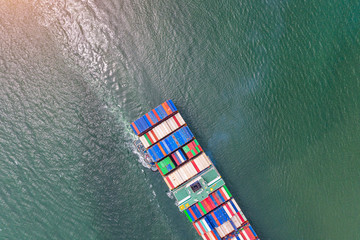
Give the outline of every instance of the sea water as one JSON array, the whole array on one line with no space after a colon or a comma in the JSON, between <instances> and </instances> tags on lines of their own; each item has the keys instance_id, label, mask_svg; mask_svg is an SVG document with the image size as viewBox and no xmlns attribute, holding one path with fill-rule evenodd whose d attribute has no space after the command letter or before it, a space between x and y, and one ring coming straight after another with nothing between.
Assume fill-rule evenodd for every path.
<instances>
[{"instance_id":1,"label":"sea water","mask_svg":"<svg viewBox=\"0 0 360 240\"><path fill-rule=\"evenodd\" d=\"M132 144L135 137L129 126L132 121L167 99L172 99L202 146L214 162L243 211L261 238L274 240L291 239L302 240L360 239L360 123L360 77L359 2L354 0L303 1L285 0L251 1L217 1L59 0L1 0L0 5L0 239L26 240L31 239L201 239L183 214L178 211L173 199L168 198L166 185L158 173L153 173L142 166L141 159Z\"/></svg>"}]
</instances>

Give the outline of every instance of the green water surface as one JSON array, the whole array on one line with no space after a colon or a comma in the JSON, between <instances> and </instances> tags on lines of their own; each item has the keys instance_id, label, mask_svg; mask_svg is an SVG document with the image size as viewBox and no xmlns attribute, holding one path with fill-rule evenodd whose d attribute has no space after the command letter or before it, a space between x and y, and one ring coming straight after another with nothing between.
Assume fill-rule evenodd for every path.
<instances>
[{"instance_id":1,"label":"green water surface","mask_svg":"<svg viewBox=\"0 0 360 240\"><path fill-rule=\"evenodd\" d=\"M215 163L231 191L261 239L280 240L360 239L360 21L360 3L354 0L300 1L295 0L241 1L210 1L66 0L2 0L0 4L0 239L22 240L35 239L201 239L191 225L166 194L167 188L160 176L145 169L131 142L136 138L128 126L133 120L169 98L173 100L203 148Z\"/></svg>"}]
</instances>

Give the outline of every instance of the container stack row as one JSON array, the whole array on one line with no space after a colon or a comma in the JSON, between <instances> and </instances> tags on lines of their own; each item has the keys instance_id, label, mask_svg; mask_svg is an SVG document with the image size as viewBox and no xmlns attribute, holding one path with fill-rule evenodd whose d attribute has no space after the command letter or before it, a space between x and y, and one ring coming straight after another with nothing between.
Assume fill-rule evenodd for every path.
<instances>
[{"instance_id":1,"label":"container stack row","mask_svg":"<svg viewBox=\"0 0 360 240\"><path fill-rule=\"evenodd\" d=\"M157 162L168 155L193 139L193 135L189 128L187 126L183 126L185 127L180 128L170 135L152 146L148 149L148 152L152 158L153 162Z\"/></svg>"},{"instance_id":2,"label":"container stack row","mask_svg":"<svg viewBox=\"0 0 360 240\"><path fill-rule=\"evenodd\" d=\"M130 125L132 129L137 136L140 136L154 126L174 113L178 111L177 110L175 106L172 101L173 100L167 100L167 101L163 103L135 121Z\"/></svg>"},{"instance_id":3,"label":"container stack row","mask_svg":"<svg viewBox=\"0 0 360 240\"><path fill-rule=\"evenodd\" d=\"M164 179L170 190L172 190L184 183L202 171L207 168L212 164L210 160L206 154L202 152L202 154L182 165L174 171L165 176Z\"/></svg>"},{"instance_id":4,"label":"container stack row","mask_svg":"<svg viewBox=\"0 0 360 240\"><path fill-rule=\"evenodd\" d=\"M232 196L225 185L224 186L217 190L213 192L207 197L201 201L184 210L184 212L191 223L192 222L193 222L210 212L225 202L229 200Z\"/></svg>"},{"instance_id":5,"label":"container stack row","mask_svg":"<svg viewBox=\"0 0 360 240\"><path fill-rule=\"evenodd\" d=\"M176 130L186 124L185 123L185 122L179 113L176 113L175 115L162 122L156 126L139 137L140 141L141 141L145 148L149 148L149 147L165 137Z\"/></svg>"}]
</instances>

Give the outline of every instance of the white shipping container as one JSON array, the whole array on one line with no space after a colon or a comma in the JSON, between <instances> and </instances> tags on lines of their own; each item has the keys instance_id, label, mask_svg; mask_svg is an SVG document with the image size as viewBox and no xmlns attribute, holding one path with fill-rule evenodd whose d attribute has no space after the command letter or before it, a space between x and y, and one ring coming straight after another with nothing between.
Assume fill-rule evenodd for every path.
<instances>
[{"instance_id":1,"label":"white shipping container","mask_svg":"<svg viewBox=\"0 0 360 240\"><path fill-rule=\"evenodd\" d=\"M166 134L170 134L172 131L167 122L166 120L163 124L164 127L166 131Z\"/></svg>"},{"instance_id":2,"label":"white shipping container","mask_svg":"<svg viewBox=\"0 0 360 240\"><path fill-rule=\"evenodd\" d=\"M195 168L192 163L189 164L185 167L187 167L190 174L189 178L190 178L195 175L197 174L197 172Z\"/></svg>"},{"instance_id":3,"label":"white shipping container","mask_svg":"<svg viewBox=\"0 0 360 240\"><path fill-rule=\"evenodd\" d=\"M156 127L152 129L154 130L152 130L154 134L155 134L159 141L161 139L160 136L161 138L161 133L159 129L159 126Z\"/></svg>"},{"instance_id":4,"label":"white shipping container","mask_svg":"<svg viewBox=\"0 0 360 240\"><path fill-rule=\"evenodd\" d=\"M158 126L158 129L160 133L160 135L158 139L161 139L165 137L167 133L167 132L164 126L162 124Z\"/></svg>"},{"instance_id":5,"label":"white shipping container","mask_svg":"<svg viewBox=\"0 0 360 240\"><path fill-rule=\"evenodd\" d=\"M176 116L176 118L178 121L180 125L184 125L185 123L185 122L182 117L178 112L175 116Z\"/></svg>"},{"instance_id":6,"label":"white shipping container","mask_svg":"<svg viewBox=\"0 0 360 240\"><path fill-rule=\"evenodd\" d=\"M200 171L204 170L206 168L211 165L211 163L205 153L202 153L194 160Z\"/></svg>"},{"instance_id":7,"label":"white shipping container","mask_svg":"<svg viewBox=\"0 0 360 240\"><path fill-rule=\"evenodd\" d=\"M217 227L215 229L221 238L225 236L225 234L221 226Z\"/></svg>"},{"instance_id":8,"label":"white shipping container","mask_svg":"<svg viewBox=\"0 0 360 240\"><path fill-rule=\"evenodd\" d=\"M185 166L181 168L184 173L184 179L185 181L189 179L191 176L191 172L189 170L187 165L185 165Z\"/></svg>"},{"instance_id":9,"label":"white shipping container","mask_svg":"<svg viewBox=\"0 0 360 240\"><path fill-rule=\"evenodd\" d=\"M237 216L239 215L234 215L231 219L236 227L239 228L241 225L241 221L239 217Z\"/></svg>"},{"instance_id":10,"label":"white shipping container","mask_svg":"<svg viewBox=\"0 0 360 240\"><path fill-rule=\"evenodd\" d=\"M171 118L167 120L167 123L171 130L172 131L176 130L176 128L173 122L174 122L173 118Z\"/></svg>"},{"instance_id":11,"label":"white shipping container","mask_svg":"<svg viewBox=\"0 0 360 240\"><path fill-rule=\"evenodd\" d=\"M146 149L147 148L150 146L144 136L144 135L139 138L139 139Z\"/></svg>"},{"instance_id":12,"label":"white shipping container","mask_svg":"<svg viewBox=\"0 0 360 240\"><path fill-rule=\"evenodd\" d=\"M196 172L191 163L189 164L188 164L184 167L186 170L188 174L187 179L187 180L189 179L196 174Z\"/></svg>"},{"instance_id":13,"label":"white shipping container","mask_svg":"<svg viewBox=\"0 0 360 240\"><path fill-rule=\"evenodd\" d=\"M205 161L206 161L205 156L207 154L201 153L202 154L198 155L199 156L195 158L196 160Z\"/></svg>"},{"instance_id":14,"label":"white shipping container","mask_svg":"<svg viewBox=\"0 0 360 240\"><path fill-rule=\"evenodd\" d=\"M157 130L159 134L158 136L157 134L158 138L158 139L162 139L165 135L164 129L162 125L159 125L157 128Z\"/></svg>"},{"instance_id":15,"label":"white shipping container","mask_svg":"<svg viewBox=\"0 0 360 240\"><path fill-rule=\"evenodd\" d=\"M201 171L206 168L207 164L207 163L202 160L198 160L197 163L197 165L199 169L199 171Z\"/></svg>"},{"instance_id":16,"label":"white shipping container","mask_svg":"<svg viewBox=\"0 0 360 240\"><path fill-rule=\"evenodd\" d=\"M228 221L222 225L225 225L223 226L223 230L225 235L223 236L225 236L234 231L234 229L230 222Z\"/></svg>"},{"instance_id":17,"label":"white shipping container","mask_svg":"<svg viewBox=\"0 0 360 240\"><path fill-rule=\"evenodd\" d=\"M169 174L169 179L175 187L178 185L178 181L179 177L177 172L172 172L174 173Z\"/></svg>"},{"instance_id":18,"label":"white shipping container","mask_svg":"<svg viewBox=\"0 0 360 240\"><path fill-rule=\"evenodd\" d=\"M175 188L194 176L198 173L194 166L193 166L192 162L187 162L169 174L168 173L168 177L171 182L174 186L174 188ZM201 171L206 168L210 166L211 163L209 162L207 157L206 157L205 153L202 153L200 157L193 160L192 159L199 169Z\"/></svg>"},{"instance_id":19,"label":"white shipping container","mask_svg":"<svg viewBox=\"0 0 360 240\"><path fill-rule=\"evenodd\" d=\"M215 228L215 229L218 233L221 238L226 236L225 235L223 228L222 230L222 225L218 226L220 227Z\"/></svg>"},{"instance_id":20,"label":"white shipping container","mask_svg":"<svg viewBox=\"0 0 360 240\"><path fill-rule=\"evenodd\" d=\"M180 168L177 173L179 174L179 178L180 182L186 181L188 178L188 172L187 174L186 168ZM181 177L181 181L180 179Z\"/></svg>"},{"instance_id":21,"label":"white shipping container","mask_svg":"<svg viewBox=\"0 0 360 240\"><path fill-rule=\"evenodd\" d=\"M205 160L199 159L197 159L196 162L195 162L198 167L199 171L201 171L205 168L206 164L207 163L203 161Z\"/></svg>"},{"instance_id":22,"label":"white shipping container","mask_svg":"<svg viewBox=\"0 0 360 240\"><path fill-rule=\"evenodd\" d=\"M186 176L185 182L186 181L192 177L193 176L193 172L192 171L189 167L189 165L185 165L187 166L183 166L185 167L183 168L185 173L186 173L185 177Z\"/></svg>"},{"instance_id":23,"label":"white shipping container","mask_svg":"<svg viewBox=\"0 0 360 240\"><path fill-rule=\"evenodd\" d=\"M236 230L237 229L234 229L233 225L229 222L231 221L228 221L226 226L227 232L227 234L225 235L227 235L232 232Z\"/></svg>"},{"instance_id":24,"label":"white shipping container","mask_svg":"<svg viewBox=\"0 0 360 240\"><path fill-rule=\"evenodd\" d=\"M197 173L193 165L192 164L191 162L190 164L189 164L186 166L187 170L189 172L189 176L188 180L189 179L197 174Z\"/></svg>"},{"instance_id":25,"label":"white shipping container","mask_svg":"<svg viewBox=\"0 0 360 240\"><path fill-rule=\"evenodd\" d=\"M229 222L225 222L222 226L222 228L224 236L225 236L230 233L233 229L234 228L229 228L228 224L231 224Z\"/></svg>"},{"instance_id":26,"label":"white shipping container","mask_svg":"<svg viewBox=\"0 0 360 240\"><path fill-rule=\"evenodd\" d=\"M174 118L171 118L170 121L173 128L175 129L179 128L179 127L176 122Z\"/></svg>"},{"instance_id":27,"label":"white shipping container","mask_svg":"<svg viewBox=\"0 0 360 240\"><path fill-rule=\"evenodd\" d=\"M184 181L186 180L186 176L184 174L184 170L182 169L181 171L177 171L176 173L177 185L179 185Z\"/></svg>"}]
</instances>

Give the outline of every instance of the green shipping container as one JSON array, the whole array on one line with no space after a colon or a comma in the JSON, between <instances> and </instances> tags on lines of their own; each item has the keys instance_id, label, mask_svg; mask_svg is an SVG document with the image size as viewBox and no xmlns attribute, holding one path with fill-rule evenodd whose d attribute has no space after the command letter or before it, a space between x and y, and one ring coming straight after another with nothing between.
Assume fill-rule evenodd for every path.
<instances>
[{"instance_id":1,"label":"green shipping container","mask_svg":"<svg viewBox=\"0 0 360 240\"><path fill-rule=\"evenodd\" d=\"M168 173L169 171L167 167L168 166L170 167L170 171L171 170L175 168L175 165L170 158L171 157L167 157L161 161L155 164L159 165L158 166L160 170L164 175Z\"/></svg>"}]
</instances>

